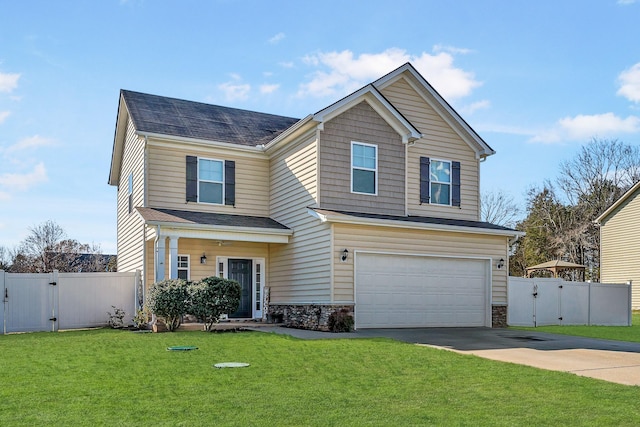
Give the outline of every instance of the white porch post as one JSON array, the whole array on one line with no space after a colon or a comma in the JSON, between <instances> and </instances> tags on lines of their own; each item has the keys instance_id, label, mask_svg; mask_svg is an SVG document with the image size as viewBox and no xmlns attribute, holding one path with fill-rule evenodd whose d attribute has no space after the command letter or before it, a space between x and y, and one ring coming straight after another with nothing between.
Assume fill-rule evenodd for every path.
<instances>
[{"instance_id":1,"label":"white porch post","mask_svg":"<svg viewBox=\"0 0 640 427\"><path fill-rule=\"evenodd\" d=\"M166 237L158 237L155 243L156 246L155 251L155 281L159 282L165 279L165 253Z\"/></svg>"},{"instance_id":2,"label":"white porch post","mask_svg":"<svg viewBox=\"0 0 640 427\"><path fill-rule=\"evenodd\" d=\"M178 237L172 236L169 239L169 264L170 262L169 271L169 275L170 279L178 279Z\"/></svg>"}]
</instances>

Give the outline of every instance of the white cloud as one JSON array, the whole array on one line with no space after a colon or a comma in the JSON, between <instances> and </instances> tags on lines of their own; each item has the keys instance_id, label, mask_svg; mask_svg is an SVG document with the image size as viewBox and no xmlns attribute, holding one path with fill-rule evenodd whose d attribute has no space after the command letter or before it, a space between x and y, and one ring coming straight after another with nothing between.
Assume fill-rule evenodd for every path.
<instances>
[{"instance_id":1,"label":"white cloud","mask_svg":"<svg viewBox=\"0 0 640 427\"><path fill-rule=\"evenodd\" d=\"M42 137L38 135L33 136L28 138L23 139L17 143L8 147L5 152L10 153L23 150L31 149L39 147L44 146L52 145L53 141L50 139Z\"/></svg>"},{"instance_id":2,"label":"white cloud","mask_svg":"<svg viewBox=\"0 0 640 427\"><path fill-rule=\"evenodd\" d=\"M20 74L15 73L11 74L0 73L0 92L5 92L9 93L10 92L17 87L18 83L18 79L20 78Z\"/></svg>"},{"instance_id":3,"label":"white cloud","mask_svg":"<svg viewBox=\"0 0 640 427\"><path fill-rule=\"evenodd\" d=\"M313 72L310 81L301 85L298 92L298 96L333 97L345 95L380 77L407 62L411 62L416 68L436 89L443 96L449 100L460 98L469 95L473 89L481 84L472 73L453 66L454 56L447 52L440 52L433 55L425 52L419 55L408 54L404 49L392 48L379 53L371 54L367 53L356 56L350 51L319 53L305 56L302 60L307 65L313 67L323 67L324 69Z\"/></svg>"},{"instance_id":4,"label":"white cloud","mask_svg":"<svg viewBox=\"0 0 640 427\"><path fill-rule=\"evenodd\" d=\"M270 94L276 91L280 86L279 84L264 84L260 86L260 93L265 94Z\"/></svg>"},{"instance_id":5,"label":"white cloud","mask_svg":"<svg viewBox=\"0 0 640 427\"><path fill-rule=\"evenodd\" d=\"M454 54L468 54L474 52L470 49L464 48L460 48L448 45L447 45L438 44L433 46L433 51L436 52L446 52Z\"/></svg>"},{"instance_id":6,"label":"white cloud","mask_svg":"<svg viewBox=\"0 0 640 427\"><path fill-rule=\"evenodd\" d=\"M550 143L581 140L585 140L595 136L604 137L614 137L623 133L636 133L640 132L640 118L635 116L629 116L623 119L610 112L609 113L590 115L578 115L574 117L567 117L558 121L555 127L539 133L532 138L530 142L537 142Z\"/></svg>"},{"instance_id":7,"label":"white cloud","mask_svg":"<svg viewBox=\"0 0 640 427\"><path fill-rule=\"evenodd\" d=\"M10 112L8 111L0 111L0 124L3 123L10 114Z\"/></svg>"},{"instance_id":8,"label":"white cloud","mask_svg":"<svg viewBox=\"0 0 640 427\"><path fill-rule=\"evenodd\" d=\"M483 100L481 101L475 102L469 105L459 108L460 113L467 115L471 115L472 114L476 111L478 110L490 108L491 104L489 100Z\"/></svg>"},{"instance_id":9,"label":"white cloud","mask_svg":"<svg viewBox=\"0 0 640 427\"><path fill-rule=\"evenodd\" d=\"M284 68L292 68L294 67L294 63L292 62L280 62L279 65Z\"/></svg>"},{"instance_id":10,"label":"white cloud","mask_svg":"<svg viewBox=\"0 0 640 427\"><path fill-rule=\"evenodd\" d=\"M0 201L7 201L11 199L10 194L2 191L0 191ZM0 228L4 228L4 224L0 224Z\"/></svg>"},{"instance_id":11,"label":"white cloud","mask_svg":"<svg viewBox=\"0 0 640 427\"><path fill-rule=\"evenodd\" d=\"M280 32L269 39L268 42L271 44L276 44L283 40L285 38L285 34L282 32Z\"/></svg>"},{"instance_id":12,"label":"white cloud","mask_svg":"<svg viewBox=\"0 0 640 427\"><path fill-rule=\"evenodd\" d=\"M34 167L33 171L24 174L16 173L7 173L0 175L0 186L4 186L6 190L12 191L25 191L34 185L48 181L46 170L44 164L41 162Z\"/></svg>"},{"instance_id":13,"label":"white cloud","mask_svg":"<svg viewBox=\"0 0 640 427\"><path fill-rule=\"evenodd\" d=\"M217 86L224 94L226 100L228 101L247 100L251 89L250 84L246 83L242 83L242 79L239 75L235 74L231 74L232 81L226 82Z\"/></svg>"},{"instance_id":14,"label":"white cloud","mask_svg":"<svg viewBox=\"0 0 640 427\"><path fill-rule=\"evenodd\" d=\"M623 96L629 100L636 103L640 102L640 63L637 63L630 68L624 71L617 77L621 85L617 93L619 95Z\"/></svg>"},{"instance_id":15,"label":"white cloud","mask_svg":"<svg viewBox=\"0 0 640 427\"><path fill-rule=\"evenodd\" d=\"M637 0L618 0L617 3L617 4L622 5L630 5L636 3Z\"/></svg>"}]
</instances>

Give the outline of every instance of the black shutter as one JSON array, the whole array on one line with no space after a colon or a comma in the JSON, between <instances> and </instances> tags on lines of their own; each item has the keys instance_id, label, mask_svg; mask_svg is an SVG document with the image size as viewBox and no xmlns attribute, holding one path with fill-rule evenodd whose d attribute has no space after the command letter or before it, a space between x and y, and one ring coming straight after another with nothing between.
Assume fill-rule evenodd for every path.
<instances>
[{"instance_id":1,"label":"black shutter","mask_svg":"<svg viewBox=\"0 0 640 427\"><path fill-rule=\"evenodd\" d=\"M224 162L225 172L225 205L235 206L235 161L228 161L228 160Z\"/></svg>"},{"instance_id":2,"label":"black shutter","mask_svg":"<svg viewBox=\"0 0 640 427\"><path fill-rule=\"evenodd\" d=\"M186 202L197 202L198 189L197 174L198 161L196 156L186 156Z\"/></svg>"},{"instance_id":3,"label":"black shutter","mask_svg":"<svg viewBox=\"0 0 640 427\"><path fill-rule=\"evenodd\" d=\"M454 161L452 164L452 205L459 207L461 206L461 194L460 173L461 167L459 162Z\"/></svg>"},{"instance_id":4,"label":"black shutter","mask_svg":"<svg viewBox=\"0 0 640 427\"><path fill-rule=\"evenodd\" d=\"M430 199L430 161L428 157L420 157L420 203L429 203Z\"/></svg>"}]
</instances>

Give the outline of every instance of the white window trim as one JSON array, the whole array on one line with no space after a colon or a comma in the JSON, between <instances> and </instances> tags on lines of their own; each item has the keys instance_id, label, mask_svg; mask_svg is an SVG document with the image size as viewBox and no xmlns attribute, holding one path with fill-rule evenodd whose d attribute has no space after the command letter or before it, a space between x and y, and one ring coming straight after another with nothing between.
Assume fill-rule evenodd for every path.
<instances>
[{"instance_id":1,"label":"white window trim","mask_svg":"<svg viewBox=\"0 0 640 427\"><path fill-rule=\"evenodd\" d=\"M378 146L374 144L367 143L355 141L351 141L350 152L350 189L352 194L359 194L373 196L378 196L378 161L379 157L378 152ZM360 167L354 167L353 162L353 145L360 145L372 147L375 149L375 169ZM370 193L353 191L353 173L354 169L370 171L373 171L375 175L374 185L375 189L374 193Z\"/></svg>"},{"instance_id":2,"label":"white window trim","mask_svg":"<svg viewBox=\"0 0 640 427\"><path fill-rule=\"evenodd\" d=\"M216 276L228 279L228 273L229 269L228 262L229 259L245 259L252 260L252 286L253 288L251 305L253 318L262 318L264 314L264 304L266 269L266 265L265 258L257 258L238 256L216 256ZM256 310L256 288L258 285L260 289L261 306L261 310ZM256 270L255 266L260 264L260 283L256 283ZM223 270L221 274L220 270L220 264L223 263Z\"/></svg>"},{"instance_id":3,"label":"white window trim","mask_svg":"<svg viewBox=\"0 0 640 427\"><path fill-rule=\"evenodd\" d=\"M177 256L178 260L177 271L178 272L181 270L185 270L185 268L180 267L180 258L182 257L186 257L187 259L187 265L186 269L187 273L187 280L190 280L190 271L191 267L190 256L189 254L178 254Z\"/></svg>"},{"instance_id":4,"label":"white window trim","mask_svg":"<svg viewBox=\"0 0 640 427\"><path fill-rule=\"evenodd\" d=\"M226 178L225 173L225 161L220 159L209 158L201 157L197 157L197 185L198 203L214 205L225 205L225 182ZM200 177L200 160L214 161L222 163L222 181L214 181L202 179L202 181ZM200 181L211 183L220 183L222 186L221 199L220 203L209 202L200 200Z\"/></svg>"},{"instance_id":5,"label":"white window trim","mask_svg":"<svg viewBox=\"0 0 640 427\"><path fill-rule=\"evenodd\" d=\"M431 158L429 165L429 203L436 206L452 206L453 179L452 172L453 174L453 162L450 160ZM449 182L444 182L433 180L431 178L431 166L435 160L436 162L449 163ZM448 204L436 203L433 202L434 199L432 193L432 184L445 184L449 186L449 197Z\"/></svg>"}]
</instances>

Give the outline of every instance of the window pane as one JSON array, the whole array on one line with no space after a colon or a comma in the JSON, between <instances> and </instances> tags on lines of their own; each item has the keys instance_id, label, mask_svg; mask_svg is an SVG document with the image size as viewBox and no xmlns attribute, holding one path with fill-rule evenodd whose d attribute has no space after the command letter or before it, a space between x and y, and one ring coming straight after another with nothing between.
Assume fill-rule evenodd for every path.
<instances>
[{"instance_id":1,"label":"window pane","mask_svg":"<svg viewBox=\"0 0 640 427\"><path fill-rule=\"evenodd\" d=\"M222 204L222 194L223 188L222 184L216 183L202 182L202 180L199 184L199 201L202 202Z\"/></svg>"},{"instance_id":2,"label":"window pane","mask_svg":"<svg viewBox=\"0 0 640 427\"><path fill-rule=\"evenodd\" d=\"M214 181L223 182L223 165L221 161L216 161L200 159L199 162L199 179L202 180Z\"/></svg>"},{"instance_id":3,"label":"window pane","mask_svg":"<svg viewBox=\"0 0 640 427\"><path fill-rule=\"evenodd\" d=\"M353 169L353 187L352 191L362 193L375 194L376 191L375 186L375 172L371 171L361 170L357 169Z\"/></svg>"},{"instance_id":4,"label":"window pane","mask_svg":"<svg viewBox=\"0 0 640 427\"><path fill-rule=\"evenodd\" d=\"M352 155L353 161L353 167L358 167L372 169L376 169L376 148L374 147L357 144L353 144L353 151Z\"/></svg>"},{"instance_id":5,"label":"window pane","mask_svg":"<svg viewBox=\"0 0 640 427\"><path fill-rule=\"evenodd\" d=\"M178 273L178 277L179 279L188 280L188 274L187 270L180 270L179 268Z\"/></svg>"},{"instance_id":6,"label":"window pane","mask_svg":"<svg viewBox=\"0 0 640 427\"><path fill-rule=\"evenodd\" d=\"M450 204L450 195L449 197L450 189L450 185L445 184L431 183L431 203L437 204L448 205Z\"/></svg>"},{"instance_id":7,"label":"window pane","mask_svg":"<svg viewBox=\"0 0 640 427\"><path fill-rule=\"evenodd\" d=\"M430 172L431 180L439 182L450 183L450 163L434 160L432 160L430 164Z\"/></svg>"}]
</instances>

